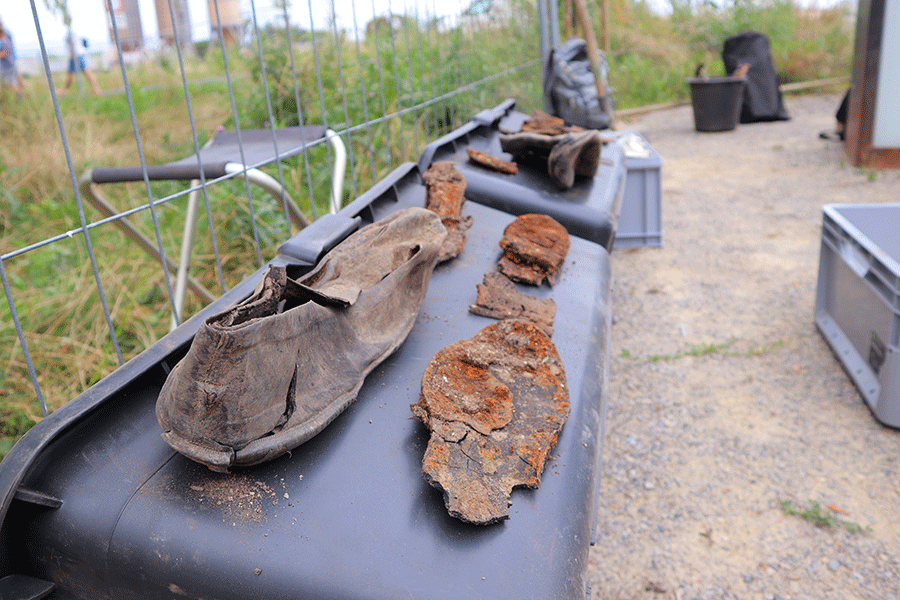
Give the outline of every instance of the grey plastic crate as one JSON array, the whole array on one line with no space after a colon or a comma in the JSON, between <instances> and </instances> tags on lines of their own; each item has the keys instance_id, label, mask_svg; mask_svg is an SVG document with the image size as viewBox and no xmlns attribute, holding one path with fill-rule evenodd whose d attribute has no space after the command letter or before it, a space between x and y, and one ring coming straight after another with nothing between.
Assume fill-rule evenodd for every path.
<instances>
[{"instance_id":1,"label":"grey plastic crate","mask_svg":"<svg viewBox=\"0 0 900 600\"><path fill-rule=\"evenodd\" d=\"M821 248L815 314L817 326L848 373L877 419L887 425L900 428L900 234L900 204L864 205L829 205L824 207Z\"/></svg>"},{"instance_id":2,"label":"grey plastic crate","mask_svg":"<svg viewBox=\"0 0 900 600\"><path fill-rule=\"evenodd\" d=\"M624 193L619 213L616 233L613 248L661 247L663 235L661 217L661 171L663 162L660 156L641 135L634 134L644 145L649 152L648 157L630 157L625 153L626 177L624 187Z\"/></svg>"}]
</instances>

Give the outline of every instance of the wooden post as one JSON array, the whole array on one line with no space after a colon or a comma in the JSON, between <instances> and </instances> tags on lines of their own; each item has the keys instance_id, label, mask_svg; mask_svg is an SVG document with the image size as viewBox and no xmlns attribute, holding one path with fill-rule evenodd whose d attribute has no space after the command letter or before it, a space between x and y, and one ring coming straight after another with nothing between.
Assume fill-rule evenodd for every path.
<instances>
[{"instance_id":1,"label":"wooden post","mask_svg":"<svg viewBox=\"0 0 900 600\"><path fill-rule=\"evenodd\" d=\"M886 7L888 0L860 0L856 30L856 41L845 136L845 150L853 166L879 169L890 168L900 168L900 143L890 148L886 144L877 146L872 143L875 136L875 119L876 99L879 95L878 83L881 78L880 69L890 68L881 57L882 49L889 48L888 42L898 39L896 27L887 27L890 23Z\"/></svg>"},{"instance_id":2,"label":"wooden post","mask_svg":"<svg viewBox=\"0 0 900 600\"><path fill-rule=\"evenodd\" d=\"M608 13L608 6L609 0L600 0L601 6L601 42L604 52L608 55L610 51L609 26Z\"/></svg>"},{"instance_id":3,"label":"wooden post","mask_svg":"<svg viewBox=\"0 0 900 600\"><path fill-rule=\"evenodd\" d=\"M598 95L601 99L605 96L607 84L600 62L599 55L599 51L593 25L590 19L586 5L585 0L574 0L578 20L581 26L587 47L588 57L594 72Z\"/></svg>"}]
</instances>

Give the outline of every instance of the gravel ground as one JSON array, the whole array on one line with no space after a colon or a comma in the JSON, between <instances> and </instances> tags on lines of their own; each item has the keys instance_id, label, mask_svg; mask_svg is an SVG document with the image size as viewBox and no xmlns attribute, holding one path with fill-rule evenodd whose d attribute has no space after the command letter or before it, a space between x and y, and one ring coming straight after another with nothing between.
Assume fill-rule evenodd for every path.
<instances>
[{"instance_id":1,"label":"gravel ground","mask_svg":"<svg viewBox=\"0 0 900 600\"><path fill-rule=\"evenodd\" d=\"M818 139L818 132L832 129L840 95L785 97L792 121L742 125L732 132L700 134L694 131L690 106L657 112L621 127L642 133L663 158L662 179L664 247L614 251L610 400L603 463L598 543L591 549L590 577L593 599L900 599L900 431L879 425L813 324L813 313L821 234L822 205L833 203L883 203L900 201L900 172L860 170L849 165L841 143ZM803 517L784 514L780 502L787 499L804 508L814 501L851 526L818 526Z\"/></svg>"}]
</instances>

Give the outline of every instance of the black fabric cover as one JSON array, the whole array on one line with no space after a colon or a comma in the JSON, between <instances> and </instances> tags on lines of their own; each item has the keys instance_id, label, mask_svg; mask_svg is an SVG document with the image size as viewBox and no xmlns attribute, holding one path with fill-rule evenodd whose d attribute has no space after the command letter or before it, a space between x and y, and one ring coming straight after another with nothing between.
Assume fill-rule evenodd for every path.
<instances>
[{"instance_id":1,"label":"black fabric cover","mask_svg":"<svg viewBox=\"0 0 900 600\"><path fill-rule=\"evenodd\" d=\"M842 127L846 126L848 115L850 89L849 88L843 97L835 116L837 121Z\"/></svg>"},{"instance_id":2,"label":"black fabric cover","mask_svg":"<svg viewBox=\"0 0 900 600\"><path fill-rule=\"evenodd\" d=\"M743 63L749 64L740 119L740 123L747 123L765 121L788 120L790 116L784 105L779 85L778 76L771 56L769 39L764 34L752 31L746 31L725 40L723 48L722 57L726 72L729 76Z\"/></svg>"},{"instance_id":3,"label":"black fabric cover","mask_svg":"<svg viewBox=\"0 0 900 600\"><path fill-rule=\"evenodd\" d=\"M572 38L552 49L544 66L543 77L544 110L550 114L561 118L569 125L575 125L590 129L604 129L609 127L613 119L614 108L611 95L613 90L607 84L602 98L598 94L596 80L589 60L585 40ZM609 69L605 57L601 54L601 79L607 82Z\"/></svg>"}]
</instances>

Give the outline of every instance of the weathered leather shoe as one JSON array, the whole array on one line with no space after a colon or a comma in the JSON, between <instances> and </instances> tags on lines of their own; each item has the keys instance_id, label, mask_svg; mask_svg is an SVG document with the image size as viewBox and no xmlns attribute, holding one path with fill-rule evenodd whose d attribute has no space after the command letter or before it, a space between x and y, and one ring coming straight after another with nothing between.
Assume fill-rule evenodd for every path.
<instances>
[{"instance_id":1,"label":"weathered leather shoe","mask_svg":"<svg viewBox=\"0 0 900 600\"><path fill-rule=\"evenodd\" d=\"M548 159L548 172L552 178L561 189L570 189L574 184L576 175L587 177L593 177L596 173L600 163L603 142L600 133L594 129L566 134L551 150Z\"/></svg>"},{"instance_id":2,"label":"weathered leather shoe","mask_svg":"<svg viewBox=\"0 0 900 600\"><path fill-rule=\"evenodd\" d=\"M574 184L576 175L587 177L594 177L600 164L602 146L605 141L597 130L580 130L554 135L525 131L513 134L500 135L501 149L513 155L515 161L533 165L539 169L544 169L560 189L565 190L571 188Z\"/></svg>"},{"instance_id":3,"label":"weathered leather shoe","mask_svg":"<svg viewBox=\"0 0 900 600\"><path fill-rule=\"evenodd\" d=\"M438 215L422 207L403 210L359 230L333 249L312 272L297 281L290 279L283 267L271 267L252 296L235 307L208 319L201 325L185 358L173 368L158 397L156 412L164 440L178 452L217 471L227 471L230 467L255 465L282 455L318 434L355 399L366 375L404 342L419 312L446 232Z\"/></svg>"}]
</instances>

